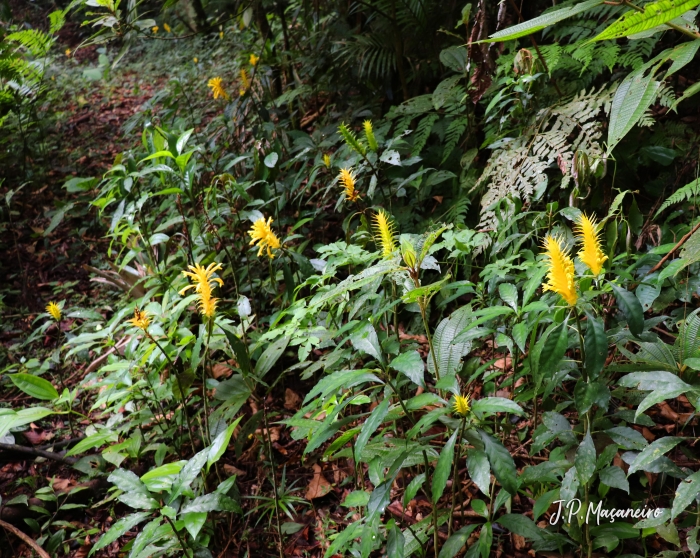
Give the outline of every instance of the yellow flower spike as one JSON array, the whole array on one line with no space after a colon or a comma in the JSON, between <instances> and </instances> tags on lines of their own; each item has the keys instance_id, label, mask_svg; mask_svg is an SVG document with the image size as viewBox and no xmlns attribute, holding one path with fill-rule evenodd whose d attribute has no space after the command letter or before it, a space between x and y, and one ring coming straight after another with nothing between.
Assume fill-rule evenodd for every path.
<instances>
[{"instance_id":1,"label":"yellow flower spike","mask_svg":"<svg viewBox=\"0 0 700 558\"><path fill-rule=\"evenodd\" d=\"M145 331L150 324L150 319L149 315L145 312L135 308L134 311L134 318L127 320L130 323L135 327L139 328Z\"/></svg>"},{"instance_id":2,"label":"yellow flower spike","mask_svg":"<svg viewBox=\"0 0 700 558\"><path fill-rule=\"evenodd\" d=\"M331 159L329 154L324 154L323 157L323 161L326 167L329 169L331 168Z\"/></svg>"},{"instance_id":3,"label":"yellow flower spike","mask_svg":"<svg viewBox=\"0 0 700 558\"><path fill-rule=\"evenodd\" d=\"M224 33L225 32L221 31L219 33L219 38L222 39L223 39L224 35Z\"/></svg>"},{"instance_id":4,"label":"yellow flower spike","mask_svg":"<svg viewBox=\"0 0 700 558\"><path fill-rule=\"evenodd\" d=\"M355 177L351 170L352 169L344 168L339 172L338 178L344 188L347 201L355 202L359 199L360 195L355 189Z\"/></svg>"},{"instance_id":5,"label":"yellow flower spike","mask_svg":"<svg viewBox=\"0 0 700 558\"><path fill-rule=\"evenodd\" d=\"M453 411L463 417L466 417L470 410L470 398L468 394L463 396L461 395L455 395L454 400L453 407Z\"/></svg>"},{"instance_id":6,"label":"yellow flower spike","mask_svg":"<svg viewBox=\"0 0 700 558\"><path fill-rule=\"evenodd\" d=\"M395 226L389 215L381 208L378 213L375 214L373 218L375 230L382 250L382 257L387 258L391 256L396 247L394 239L394 230Z\"/></svg>"},{"instance_id":7,"label":"yellow flower spike","mask_svg":"<svg viewBox=\"0 0 700 558\"><path fill-rule=\"evenodd\" d=\"M196 65L199 61L198 57L194 57L193 60L193 61Z\"/></svg>"},{"instance_id":8,"label":"yellow flower spike","mask_svg":"<svg viewBox=\"0 0 700 558\"><path fill-rule=\"evenodd\" d=\"M216 282L222 287L223 281L219 278L213 278L212 275L218 270L222 269L222 265L218 263L214 262L205 268L198 263L193 266L187 266L192 271L182 271L183 274L191 279L192 284L185 287L178 292L182 295L193 287L198 296L198 304L201 313L210 318L214 316L217 304L219 299L212 297L212 292Z\"/></svg>"},{"instance_id":9,"label":"yellow flower spike","mask_svg":"<svg viewBox=\"0 0 700 558\"><path fill-rule=\"evenodd\" d=\"M576 224L575 233L576 233L578 242L582 245L578 253L579 258L591 271L596 276L600 274L603 268L603 264L608 258L603 253L599 236L600 232L599 227L594 218L590 218L582 213Z\"/></svg>"},{"instance_id":10,"label":"yellow flower spike","mask_svg":"<svg viewBox=\"0 0 700 558\"><path fill-rule=\"evenodd\" d=\"M249 62L252 66L256 66L260 58L256 55L254 54L250 54L249 61Z\"/></svg>"},{"instance_id":11,"label":"yellow flower spike","mask_svg":"<svg viewBox=\"0 0 700 558\"><path fill-rule=\"evenodd\" d=\"M574 264L566 249L563 248L559 240L551 235L547 235L544 242L547 260L546 264L548 269L547 278L548 282L543 286L543 290L556 292L562 296L568 304L572 306L576 304L578 297L574 281Z\"/></svg>"},{"instance_id":12,"label":"yellow flower spike","mask_svg":"<svg viewBox=\"0 0 700 558\"><path fill-rule=\"evenodd\" d=\"M50 314L53 319L60 322L61 316L61 310L58 305L58 304L54 302L50 302L45 308L47 313Z\"/></svg>"},{"instance_id":13,"label":"yellow flower spike","mask_svg":"<svg viewBox=\"0 0 700 558\"><path fill-rule=\"evenodd\" d=\"M171 32L171 29L168 23L163 23L163 27L166 32L169 33Z\"/></svg>"},{"instance_id":14,"label":"yellow flower spike","mask_svg":"<svg viewBox=\"0 0 700 558\"><path fill-rule=\"evenodd\" d=\"M66 57L70 57L71 56L71 52L72 52L70 48L67 48L65 51L65 55Z\"/></svg>"},{"instance_id":15,"label":"yellow flower spike","mask_svg":"<svg viewBox=\"0 0 700 558\"><path fill-rule=\"evenodd\" d=\"M152 28L152 32L155 34L159 31L159 27L157 26L153 26Z\"/></svg>"},{"instance_id":16,"label":"yellow flower spike","mask_svg":"<svg viewBox=\"0 0 700 558\"><path fill-rule=\"evenodd\" d=\"M208 87L212 90L214 99L221 97L227 100L229 98L228 94L223 87L221 77L214 77L208 81Z\"/></svg>"},{"instance_id":17,"label":"yellow flower spike","mask_svg":"<svg viewBox=\"0 0 700 558\"><path fill-rule=\"evenodd\" d=\"M242 86L242 90L246 90L250 88L251 84L249 77L245 69L241 69L240 71L240 75Z\"/></svg>"},{"instance_id":18,"label":"yellow flower spike","mask_svg":"<svg viewBox=\"0 0 700 558\"><path fill-rule=\"evenodd\" d=\"M367 138L367 143L371 150L375 152L378 151L378 144L374 135L373 130L372 122L369 120L365 120L363 123L363 127L365 132L366 140Z\"/></svg>"},{"instance_id":19,"label":"yellow flower spike","mask_svg":"<svg viewBox=\"0 0 700 558\"><path fill-rule=\"evenodd\" d=\"M270 216L266 222L264 216L254 222L249 232L251 238L250 245L258 244L259 250L257 255L260 257L265 249L270 260L271 259L275 258L270 249L278 249L281 247L279 238L275 235L270 226L273 220Z\"/></svg>"}]
</instances>

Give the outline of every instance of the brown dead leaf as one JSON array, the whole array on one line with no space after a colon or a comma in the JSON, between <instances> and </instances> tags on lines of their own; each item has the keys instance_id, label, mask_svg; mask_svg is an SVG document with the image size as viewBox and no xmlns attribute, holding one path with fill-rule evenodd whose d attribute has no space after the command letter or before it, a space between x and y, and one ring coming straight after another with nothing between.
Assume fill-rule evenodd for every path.
<instances>
[{"instance_id":1,"label":"brown dead leaf","mask_svg":"<svg viewBox=\"0 0 700 558\"><path fill-rule=\"evenodd\" d=\"M293 411L298 410L302 401L301 397L295 392L288 388L285 391L285 395L284 408L288 410Z\"/></svg>"},{"instance_id":2,"label":"brown dead leaf","mask_svg":"<svg viewBox=\"0 0 700 558\"><path fill-rule=\"evenodd\" d=\"M522 550L525 548L526 544L524 537L521 536L514 533L512 535L513 539L513 543L517 551L518 550Z\"/></svg>"},{"instance_id":3,"label":"brown dead leaf","mask_svg":"<svg viewBox=\"0 0 700 558\"><path fill-rule=\"evenodd\" d=\"M239 477L242 477L246 475L246 472L232 465L228 464L224 464L223 467L224 471L226 475L231 476L235 475Z\"/></svg>"},{"instance_id":4,"label":"brown dead leaf","mask_svg":"<svg viewBox=\"0 0 700 558\"><path fill-rule=\"evenodd\" d=\"M216 363L212 368L212 376L216 379L223 377L227 377L232 374L232 370L227 363Z\"/></svg>"},{"instance_id":5,"label":"brown dead leaf","mask_svg":"<svg viewBox=\"0 0 700 558\"><path fill-rule=\"evenodd\" d=\"M53 482L53 486L54 491L64 493L68 492L79 483L72 479L56 478Z\"/></svg>"},{"instance_id":6,"label":"brown dead leaf","mask_svg":"<svg viewBox=\"0 0 700 558\"><path fill-rule=\"evenodd\" d=\"M332 488L330 483L325 478L322 474L322 468L317 464L313 464L314 476L310 483L304 498L310 500L322 497L328 494Z\"/></svg>"},{"instance_id":7,"label":"brown dead leaf","mask_svg":"<svg viewBox=\"0 0 700 558\"><path fill-rule=\"evenodd\" d=\"M46 441L50 440L54 437L54 433L46 431L42 429L31 429L22 433L27 440L33 445L39 445Z\"/></svg>"},{"instance_id":8,"label":"brown dead leaf","mask_svg":"<svg viewBox=\"0 0 700 558\"><path fill-rule=\"evenodd\" d=\"M646 427L642 427L642 432L641 432L644 438L649 442L651 442L655 440L656 436Z\"/></svg>"}]
</instances>

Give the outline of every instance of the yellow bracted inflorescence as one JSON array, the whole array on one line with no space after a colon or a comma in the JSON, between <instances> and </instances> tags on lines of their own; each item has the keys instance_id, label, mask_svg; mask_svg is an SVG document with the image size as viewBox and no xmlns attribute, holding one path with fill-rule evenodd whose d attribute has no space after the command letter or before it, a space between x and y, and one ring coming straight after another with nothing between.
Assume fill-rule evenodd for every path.
<instances>
[{"instance_id":1,"label":"yellow bracted inflorescence","mask_svg":"<svg viewBox=\"0 0 700 558\"><path fill-rule=\"evenodd\" d=\"M150 318L146 312L142 311L135 307L134 312L134 316L132 319L126 320L130 323L135 327L139 328L145 331L150 324Z\"/></svg>"},{"instance_id":2,"label":"yellow bracted inflorescence","mask_svg":"<svg viewBox=\"0 0 700 558\"><path fill-rule=\"evenodd\" d=\"M547 278L548 282L543 286L543 290L556 292L562 296L571 307L576 304L578 297L574 281L574 264L567 251L562 246L559 240L551 235L547 235L544 242L544 247L546 251L548 273Z\"/></svg>"},{"instance_id":3,"label":"yellow bracted inflorescence","mask_svg":"<svg viewBox=\"0 0 700 558\"><path fill-rule=\"evenodd\" d=\"M208 87L212 90L214 99L221 97L225 99L229 98L228 94L223 87L222 82L222 77L214 77L208 81Z\"/></svg>"},{"instance_id":4,"label":"yellow bracted inflorescence","mask_svg":"<svg viewBox=\"0 0 700 558\"><path fill-rule=\"evenodd\" d=\"M259 57L258 56L254 54L250 54L249 61L249 62L252 66L256 66L258 61L259 61Z\"/></svg>"},{"instance_id":5,"label":"yellow bracted inflorescence","mask_svg":"<svg viewBox=\"0 0 700 558\"><path fill-rule=\"evenodd\" d=\"M599 235L600 233L598 225L594 218L590 218L582 213L576 224L575 232L577 236L577 240L581 244L581 248L578 253L579 258L591 271L596 276L600 274L603 268L603 263L608 259L602 250Z\"/></svg>"},{"instance_id":6,"label":"yellow bracted inflorescence","mask_svg":"<svg viewBox=\"0 0 700 558\"><path fill-rule=\"evenodd\" d=\"M241 69L240 72L241 83L242 85L239 91L240 96L243 96L250 87L251 83L248 75L245 69Z\"/></svg>"},{"instance_id":7,"label":"yellow bracted inflorescence","mask_svg":"<svg viewBox=\"0 0 700 558\"><path fill-rule=\"evenodd\" d=\"M374 215L373 220L378 243L381 247L382 251L382 257L387 258L391 256L396 247L394 237L394 230L395 226L389 215L382 209L381 209Z\"/></svg>"},{"instance_id":8,"label":"yellow bracted inflorescence","mask_svg":"<svg viewBox=\"0 0 700 558\"><path fill-rule=\"evenodd\" d=\"M270 216L266 222L263 216L253 223L253 225L249 231L252 241L251 239L250 245L258 244L259 250L257 255L261 256L264 250L266 249L268 257L271 259L275 258L270 249L280 249L280 240L271 229L270 224L274 221Z\"/></svg>"},{"instance_id":9,"label":"yellow bracted inflorescence","mask_svg":"<svg viewBox=\"0 0 700 558\"><path fill-rule=\"evenodd\" d=\"M355 189L355 177L351 169L344 168L339 172L338 178L340 182L343 186L345 191L346 198L348 201L355 202L359 199L360 195Z\"/></svg>"},{"instance_id":10,"label":"yellow bracted inflorescence","mask_svg":"<svg viewBox=\"0 0 700 558\"><path fill-rule=\"evenodd\" d=\"M331 168L331 158L329 154L324 154L323 157L323 161L326 167L329 169Z\"/></svg>"},{"instance_id":11,"label":"yellow bracted inflorescence","mask_svg":"<svg viewBox=\"0 0 700 558\"><path fill-rule=\"evenodd\" d=\"M154 34L158 32L159 31L159 27L157 26L153 26L152 29L152 31Z\"/></svg>"},{"instance_id":12,"label":"yellow bracted inflorescence","mask_svg":"<svg viewBox=\"0 0 700 558\"><path fill-rule=\"evenodd\" d=\"M171 29L168 23L163 23L163 27L166 32L169 33L171 32Z\"/></svg>"},{"instance_id":13,"label":"yellow bracted inflorescence","mask_svg":"<svg viewBox=\"0 0 700 558\"><path fill-rule=\"evenodd\" d=\"M453 408L454 412L465 418L471 409L470 404L470 398L468 394L463 396L461 395L455 395L454 399Z\"/></svg>"},{"instance_id":14,"label":"yellow bracted inflorescence","mask_svg":"<svg viewBox=\"0 0 700 558\"><path fill-rule=\"evenodd\" d=\"M363 126L367 143L370 149L375 152L378 151L378 144L374 135L372 123L370 120L366 120L363 122Z\"/></svg>"},{"instance_id":15,"label":"yellow bracted inflorescence","mask_svg":"<svg viewBox=\"0 0 700 558\"><path fill-rule=\"evenodd\" d=\"M183 275L187 276L191 279L192 283L179 291L180 296L193 287L198 297L198 304L201 313L209 318L214 316L218 299L211 296L216 282L222 287L223 281L219 278L213 278L212 275L218 270L222 268L221 264L214 262L205 268L198 263L193 266L187 266L192 271L182 271Z\"/></svg>"},{"instance_id":16,"label":"yellow bracted inflorescence","mask_svg":"<svg viewBox=\"0 0 700 558\"><path fill-rule=\"evenodd\" d=\"M46 312L52 316L55 321L60 321L61 317L61 310L57 303L51 301L46 307Z\"/></svg>"}]
</instances>

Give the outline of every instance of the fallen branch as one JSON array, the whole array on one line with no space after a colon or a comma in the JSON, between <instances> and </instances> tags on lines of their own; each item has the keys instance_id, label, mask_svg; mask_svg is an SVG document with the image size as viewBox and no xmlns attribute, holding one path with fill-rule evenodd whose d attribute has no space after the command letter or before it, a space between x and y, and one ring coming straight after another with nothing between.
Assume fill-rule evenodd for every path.
<instances>
[{"instance_id":1,"label":"fallen branch","mask_svg":"<svg viewBox=\"0 0 700 558\"><path fill-rule=\"evenodd\" d=\"M0 520L0 527L1 527L11 532L27 544L32 547L37 554L42 558L51 558L49 554L38 545L36 541L20 530L12 525L4 521Z\"/></svg>"},{"instance_id":2,"label":"fallen branch","mask_svg":"<svg viewBox=\"0 0 700 558\"><path fill-rule=\"evenodd\" d=\"M700 223L698 223L691 231L681 238L681 239L657 264L648 271L646 275L648 275L656 271L661 268L666 261L670 258L672 254L680 248L700 227Z\"/></svg>"},{"instance_id":3,"label":"fallen branch","mask_svg":"<svg viewBox=\"0 0 700 558\"><path fill-rule=\"evenodd\" d=\"M14 444L10 444L0 443L0 451L7 452L13 452L30 455L37 457L41 457L69 464L73 464L77 462L78 458L72 457L67 457L54 452L47 451L36 448L32 448Z\"/></svg>"}]
</instances>

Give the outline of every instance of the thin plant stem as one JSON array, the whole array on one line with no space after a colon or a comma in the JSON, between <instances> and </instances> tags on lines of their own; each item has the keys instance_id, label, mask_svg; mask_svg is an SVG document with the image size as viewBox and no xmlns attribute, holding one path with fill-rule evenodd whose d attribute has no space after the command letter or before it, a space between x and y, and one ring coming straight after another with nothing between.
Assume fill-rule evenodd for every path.
<instances>
[{"instance_id":1,"label":"thin plant stem","mask_svg":"<svg viewBox=\"0 0 700 558\"><path fill-rule=\"evenodd\" d=\"M282 543L282 537L280 520L279 501L278 491L271 442L271 436L268 422L265 398L262 402L263 417L265 426L266 438L271 469L271 476L274 492L275 512L278 536L278 549L280 558L284 558Z\"/></svg>"},{"instance_id":2,"label":"thin plant stem","mask_svg":"<svg viewBox=\"0 0 700 558\"><path fill-rule=\"evenodd\" d=\"M453 467L452 501L448 521L448 539L452 532L453 515L456 504L456 498L457 492L456 488L458 484L457 478L458 474L458 465L461 455L461 443L464 433L466 422L466 415L462 418L457 441L457 449Z\"/></svg>"}]
</instances>

